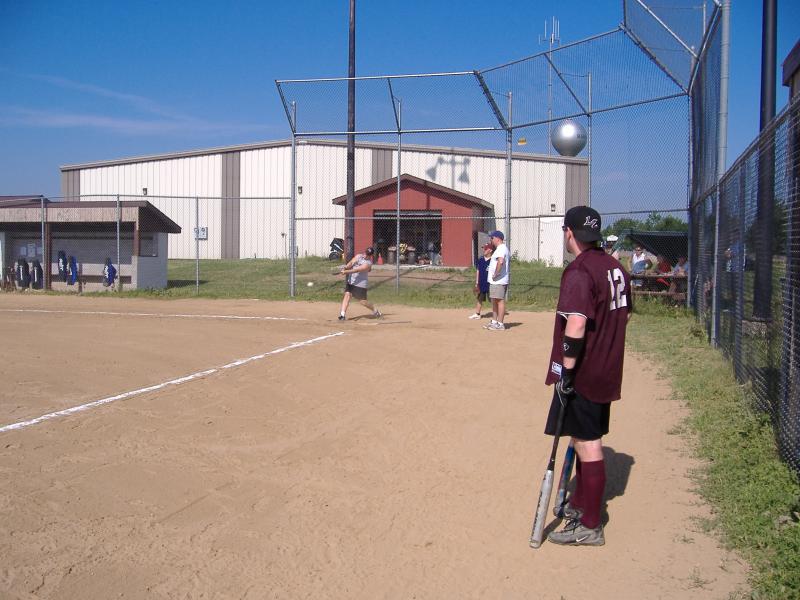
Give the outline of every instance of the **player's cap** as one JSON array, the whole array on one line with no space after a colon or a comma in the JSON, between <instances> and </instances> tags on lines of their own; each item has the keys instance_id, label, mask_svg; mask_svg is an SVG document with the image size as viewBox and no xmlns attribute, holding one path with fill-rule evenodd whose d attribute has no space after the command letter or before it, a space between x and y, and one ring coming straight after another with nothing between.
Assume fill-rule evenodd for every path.
<instances>
[{"instance_id":1,"label":"player's cap","mask_svg":"<svg viewBox=\"0 0 800 600\"><path fill-rule=\"evenodd\" d=\"M365 249L365 254L368 255L373 255L374 253L374 248L371 246L370 246Z\"/></svg>"},{"instance_id":2,"label":"player's cap","mask_svg":"<svg viewBox=\"0 0 800 600\"><path fill-rule=\"evenodd\" d=\"M577 240L588 243L602 240L601 229L601 217L597 211L587 206L577 206L568 210L564 219L564 226L572 231Z\"/></svg>"},{"instance_id":3,"label":"player's cap","mask_svg":"<svg viewBox=\"0 0 800 600\"><path fill-rule=\"evenodd\" d=\"M504 240L504 235L501 231L497 230L495 230L489 234L489 237L495 237L501 240Z\"/></svg>"},{"instance_id":4,"label":"player's cap","mask_svg":"<svg viewBox=\"0 0 800 600\"><path fill-rule=\"evenodd\" d=\"M618 236L612 234L612 235L607 236L606 241L609 242L617 242L619 238L618 237Z\"/></svg>"}]
</instances>

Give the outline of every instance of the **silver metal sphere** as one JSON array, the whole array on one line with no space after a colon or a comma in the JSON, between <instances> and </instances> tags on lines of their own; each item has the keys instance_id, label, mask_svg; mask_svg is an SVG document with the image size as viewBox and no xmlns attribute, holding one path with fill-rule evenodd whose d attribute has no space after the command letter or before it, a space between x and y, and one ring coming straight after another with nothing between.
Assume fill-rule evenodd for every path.
<instances>
[{"instance_id":1,"label":"silver metal sphere","mask_svg":"<svg viewBox=\"0 0 800 600\"><path fill-rule=\"evenodd\" d=\"M586 145L587 141L587 134L585 128L578 122L571 120L565 120L559 124L552 130L551 139L552 146L560 155L572 157L577 156Z\"/></svg>"}]
</instances>

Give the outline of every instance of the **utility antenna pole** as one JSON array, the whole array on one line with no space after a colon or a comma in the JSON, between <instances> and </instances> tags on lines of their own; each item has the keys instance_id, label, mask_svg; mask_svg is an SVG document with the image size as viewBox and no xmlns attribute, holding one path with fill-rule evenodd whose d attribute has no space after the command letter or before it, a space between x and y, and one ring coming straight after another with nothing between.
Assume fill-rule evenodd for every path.
<instances>
[{"instance_id":1,"label":"utility antenna pole","mask_svg":"<svg viewBox=\"0 0 800 600\"><path fill-rule=\"evenodd\" d=\"M348 72L347 137L346 177L345 228L345 260L349 260L355 255L354 240L354 225L355 157L355 53L355 18L356 0L349 0Z\"/></svg>"},{"instance_id":2,"label":"utility antenna pole","mask_svg":"<svg viewBox=\"0 0 800 600\"><path fill-rule=\"evenodd\" d=\"M552 78L553 74L551 65L552 61L552 51L554 47L560 45L560 23L553 15L549 35L548 32L548 21L544 22L544 33L538 37L539 44L548 43L548 71L547 94L548 126L548 134L547 139L548 155L552 154L552 142L551 138L552 124Z\"/></svg>"}]
</instances>

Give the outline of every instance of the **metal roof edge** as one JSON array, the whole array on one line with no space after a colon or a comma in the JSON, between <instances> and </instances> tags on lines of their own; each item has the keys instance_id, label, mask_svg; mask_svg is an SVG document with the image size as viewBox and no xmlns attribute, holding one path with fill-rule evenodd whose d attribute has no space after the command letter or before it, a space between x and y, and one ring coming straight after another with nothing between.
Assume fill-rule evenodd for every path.
<instances>
[{"instance_id":1,"label":"metal roof edge","mask_svg":"<svg viewBox=\"0 0 800 600\"><path fill-rule=\"evenodd\" d=\"M291 140L278 140L280 141L264 142L167 153L63 165L59 167L61 172L66 172L84 169L159 161L253 150L266 149L291 146ZM469 148L404 144L403 150L441 154L453 154L494 158L506 158L506 152L501 150L488 150ZM516 152L512 154L513 159L518 160L584 165L588 164L588 159L584 158L568 157ZM326 146L346 146L346 140L302 139L298 141L298 146L317 145ZM356 148L396 150L396 144L381 142L356 142Z\"/></svg>"}]
</instances>

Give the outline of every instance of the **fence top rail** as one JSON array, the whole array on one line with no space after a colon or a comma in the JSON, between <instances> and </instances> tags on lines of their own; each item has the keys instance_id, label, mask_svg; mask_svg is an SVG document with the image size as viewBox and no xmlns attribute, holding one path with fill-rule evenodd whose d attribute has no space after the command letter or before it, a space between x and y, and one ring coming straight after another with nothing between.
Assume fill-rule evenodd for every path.
<instances>
[{"instance_id":1,"label":"fence top rail","mask_svg":"<svg viewBox=\"0 0 800 600\"><path fill-rule=\"evenodd\" d=\"M527 61L543 56L552 54L571 47L582 44L604 37L614 34L622 30L621 26L619 25L613 29L597 34L572 42L558 46L550 50L544 50L540 52L495 66L480 70L477 72L484 74Z\"/></svg>"},{"instance_id":2,"label":"fence top rail","mask_svg":"<svg viewBox=\"0 0 800 600\"><path fill-rule=\"evenodd\" d=\"M455 72L443 72L410 74L387 74L367 76L343 77L316 78L298 79L276 79L275 83L279 85L284 84L304 83L325 82L352 81L381 80L404 79L416 78L439 77L473 76L475 71L457 71Z\"/></svg>"},{"instance_id":3,"label":"fence top rail","mask_svg":"<svg viewBox=\"0 0 800 600\"><path fill-rule=\"evenodd\" d=\"M46 196L45 199L50 200L59 201L86 198L112 198L129 199L133 198L146 201L153 199L165 199L170 200L174 199L189 200L251 200L290 200L291 196L212 196L202 195L192 196L170 195L144 195L116 193L107 193L103 194L88 194L57 196Z\"/></svg>"},{"instance_id":4,"label":"fence top rail","mask_svg":"<svg viewBox=\"0 0 800 600\"><path fill-rule=\"evenodd\" d=\"M497 215L483 216L444 216L440 214L420 214L420 211L412 209L400 209L400 220L493 220L501 220L506 217ZM397 220L396 209L387 209L385 214L347 217L343 215L339 216L316 216L296 217L296 221L319 221L332 220L336 221L349 220ZM600 212L602 217L621 216L625 217L639 215L688 213L688 208L674 208L670 209L660 209L633 211L609 212ZM510 215L509 220L552 219L563 219L565 215L561 213L542 213L527 215ZM414 212L413 216L407 213Z\"/></svg>"},{"instance_id":5,"label":"fence top rail","mask_svg":"<svg viewBox=\"0 0 800 600\"><path fill-rule=\"evenodd\" d=\"M447 133L456 133L506 131L506 128L499 127L474 127L452 128L409 129L359 130L355 130L351 132L345 131L320 131L296 132L294 137L334 136L361 135L387 135L410 134Z\"/></svg>"}]
</instances>

